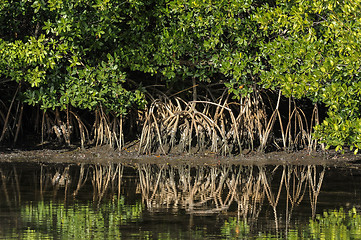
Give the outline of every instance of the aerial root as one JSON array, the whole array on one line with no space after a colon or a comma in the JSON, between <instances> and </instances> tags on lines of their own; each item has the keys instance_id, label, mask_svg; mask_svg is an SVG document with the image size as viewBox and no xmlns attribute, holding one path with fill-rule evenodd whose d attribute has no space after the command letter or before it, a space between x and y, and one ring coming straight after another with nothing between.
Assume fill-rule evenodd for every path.
<instances>
[{"instance_id":1,"label":"aerial root","mask_svg":"<svg viewBox=\"0 0 361 240\"><path fill-rule=\"evenodd\" d=\"M242 103L228 102L229 96L224 94L217 102L205 101L196 101L186 102L178 97L157 99L150 105L149 109L145 111L145 119L141 135L139 154L147 154L158 151L163 154L168 153L175 149L179 152L202 152L206 151L225 155L229 155L233 153L241 152L243 147L251 148L255 145L254 141L260 141L257 137L257 132L263 129L265 125L265 114L260 101L252 102L252 98L244 98ZM255 107L254 104L260 105Z\"/></svg>"}]
</instances>

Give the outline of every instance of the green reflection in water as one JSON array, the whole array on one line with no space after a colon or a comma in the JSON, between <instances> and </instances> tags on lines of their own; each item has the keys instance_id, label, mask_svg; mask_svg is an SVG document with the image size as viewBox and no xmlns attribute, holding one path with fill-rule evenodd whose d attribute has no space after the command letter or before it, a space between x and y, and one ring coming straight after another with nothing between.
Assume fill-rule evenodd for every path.
<instances>
[{"instance_id":1,"label":"green reflection in water","mask_svg":"<svg viewBox=\"0 0 361 240\"><path fill-rule=\"evenodd\" d=\"M342 209L325 211L322 215L317 215L314 220L310 219L309 223L304 226L297 226L285 233L272 234L270 233L264 233L260 232L251 234L249 227L245 222L239 221L235 218L231 218L226 221L225 222L221 230L225 239L287 239L291 240L302 239L323 239L327 240L332 239L361 239L361 215L357 212L355 208L347 212Z\"/></svg>"},{"instance_id":2,"label":"green reflection in water","mask_svg":"<svg viewBox=\"0 0 361 240\"><path fill-rule=\"evenodd\" d=\"M250 232L249 226L243 221L237 221L237 219L235 218L229 218L229 219L225 221L224 225L221 229L222 236L223 236L229 239L242 239L247 236L249 236Z\"/></svg>"},{"instance_id":3,"label":"green reflection in water","mask_svg":"<svg viewBox=\"0 0 361 240\"><path fill-rule=\"evenodd\" d=\"M77 202L68 206L63 203L49 201L29 202L25 203L20 207L19 214L19 222L16 227L6 230L7 232L0 236L6 239L160 239L164 240L179 239L205 239L207 234L201 230L183 231L177 228L170 228L167 222L155 224L160 228L154 232L151 230L140 230L143 221L144 207L140 200L133 205L128 205L124 203L124 198L122 195L120 199L114 198L110 201L102 203L98 205L91 202Z\"/></svg>"},{"instance_id":4,"label":"green reflection in water","mask_svg":"<svg viewBox=\"0 0 361 240\"><path fill-rule=\"evenodd\" d=\"M77 202L69 206L62 203L46 202L42 201L38 202L29 202L23 205L20 210L20 224L7 232L6 239L118 239L203 239L209 237L206 232L199 229L190 232L172 229L166 224L158 226L157 233L150 230L141 230L137 224L142 222L142 217L144 213L144 206L140 201L133 205L128 205L124 203L124 197L118 198L114 198L97 206L90 204ZM314 220L310 219L308 223L290 228L286 234L280 229L278 233L262 232L252 231L251 227L243 221L240 221L235 218L228 218L223 225L217 239L288 239L292 240L297 239L361 239L361 215L357 212L355 208L346 212L342 209L326 211L322 215L317 215Z\"/></svg>"},{"instance_id":5,"label":"green reflection in water","mask_svg":"<svg viewBox=\"0 0 361 240\"><path fill-rule=\"evenodd\" d=\"M122 234L120 226L140 219L143 210L143 206L139 201L134 205L126 205L124 202L124 197L117 199L115 198L110 201L101 204L97 207L91 204L77 203L67 206L62 203L46 202L42 201L34 203L30 202L22 206L20 211L22 228L13 229L9 237L13 238L30 239L108 239L121 238Z\"/></svg>"},{"instance_id":6,"label":"green reflection in water","mask_svg":"<svg viewBox=\"0 0 361 240\"><path fill-rule=\"evenodd\" d=\"M316 220L310 221L309 228L310 233L313 238L322 239L361 239L361 214L357 213L355 208L354 208L346 213L342 208L338 211L332 211L324 212L322 216L317 216Z\"/></svg>"}]
</instances>

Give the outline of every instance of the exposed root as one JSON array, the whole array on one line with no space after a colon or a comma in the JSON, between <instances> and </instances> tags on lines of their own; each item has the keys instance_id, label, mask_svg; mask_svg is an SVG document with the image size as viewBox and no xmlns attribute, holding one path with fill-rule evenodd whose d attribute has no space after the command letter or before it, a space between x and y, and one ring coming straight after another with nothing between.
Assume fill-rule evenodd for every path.
<instances>
[{"instance_id":1,"label":"exposed root","mask_svg":"<svg viewBox=\"0 0 361 240\"><path fill-rule=\"evenodd\" d=\"M162 154L168 153L175 149L179 152L198 152L207 151L224 155L229 155L235 153L240 153L245 146L248 149L254 149L255 142L259 142L259 136L266 124L266 115L258 95L251 97L244 98L239 102L229 102L229 95L219 97L218 103L207 101L196 101L186 102L178 97L157 99L150 106L146 113L145 119L141 136L139 152L140 154L155 152L159 150Z\"/></svg>"},{"instance_id":2,"label":"exposed root","mask_svg":"<svg viewBox=\"0 0 361 240\"><path fill-rule=\"evenodd\" d=\"M21 87L21 85L19 84L15 92L9 107L7 110L6 116L3 121L4 121L1 134L0 137L0 143L4 141L4 140L7 136L7 133L11 135L12 136L14 136L12 129L10 124L11 122L12 109L19 91ZM1 114L2 116L5 114ZM16 123L16 120L15 121Z\"/></svg>"},{"instance_id":3,"label":"exposed root","mask_svg":"<svg viewBox=\"0 0 361 240\"><path fill-rule=\"evenodd\" d=\"M65 109L48 109L42 112L38 109L35 119L34 130L41 134L41 142L57 139L58 142L71 146L74 140L83 148L88 144L105 145L122 150L125 145L124 134L131 140L140 136L138 154L147 154L156 153L160 154L179 153L211 153L223 155L231 155L244 154L256 150L260 151L275 150L288 150L307 149L312 152L319 146L317 141L312 138L313 127L319 123L318 108L315 104L311 117L296 105L296 101L289 97L288 116L282 115L284 108L280 109L281 90L278 94L277 102L274 104L268 95L255 90L249 95L236 100L232 99L226 88L217 88L216 92L205 86L195 85L190 88L178 92L174 94L168 93L170 97L160 90L155 89L158 99L148 92L148 96L152 101L144 111L132 112L126 117L107 110L101 105L92 113L85 111L73 109L69 106ZM21 102L16 100L20 86L19 85L9 106L0 101L0 125L2 129L0 137L0 144L5 138L9 138L16 144L21 130L24 106ZM193 89L193 101L187 101L178 96ZM266 95L267 104L262 100ZM127 126L125 134L122 126ZM86 113L86 118L79 113ZM199 94L204 92L206 96Z\"/></svg>"},{"instance_id":4,"label":"exposed root","mask_svg":"<svg viewBox=\"0 0 361 240\"><path fill-rule=\"evenodd\" d=\"M101 106L96 112L95 122L93 126L94 132L94 138L97 145L108 145L111 147L121 149L124 145L123 126L123 120L122 116L118 117L111 114L106 114Z\"/></svg>"}]
</instances>

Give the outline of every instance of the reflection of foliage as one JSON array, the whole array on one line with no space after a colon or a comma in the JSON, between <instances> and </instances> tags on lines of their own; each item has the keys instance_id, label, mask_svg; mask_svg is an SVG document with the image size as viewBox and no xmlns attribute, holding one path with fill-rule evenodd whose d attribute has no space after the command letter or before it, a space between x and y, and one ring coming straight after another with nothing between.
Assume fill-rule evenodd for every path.
<instances>
[{"instance_id":1,"label":"reflection of foliage","mask_svg":"<svg viewBox=\"0 0 361 240\"><path fill-rule=\"evenodd\" d=\"M339 211L334 210L332 211L324 212L322 216L318 215L316 219L310 222L309 230L313 238L336 239L353 239L361 237L361 214L357 213L355 207L347 213L341 208Z\"/></svg>"},{"instance_id":2,"label":"reflection of foliage","mask_svg":"<svg viewBox=\"0 0 361 240\"><path fill-rule=\"evenodd\" d=\"M338 210L334 210L324 211L322 215L317 215L316 220L311 220L307 226L297 226L294 228L289 230L284 236L280 235L275 235L268 232L261 232L257 233L257 237L251 233L248 225L244 221L240 221L235 218L231 218L225 222L221 230L222 236L228 239L250 239L276 239L283 238L292 240L293 239L359 239L361 236L361 217L360 213L357 213L355 208L345 213L342 208Z\"/></svg>"},{"instance_id":3,"label":"reflection of foliage","mask_svg":"<svg viewBox=\"0 0 361 240\"><path fill-rule=\"evenodd\" d=\"M119 226L136 220L140 218L143 208L142 204L138 202L134 205L125 205L123 196L119 199L115 198L111 201L101 204L98 209L93 208L88 204L77 203L69 207L63 204L56 204L52 202L47 203L43 201L34 204L30 203L24 206L21 210L22 219L26 227L23 232L17 233L16 237L33 239L46 238L53 238L55 233L60 235L55 238L64 239L72 239L76 238L87 239L94 239L117 238L121 237L122 233Z\"/></svg>"},{"instance_id":4,"label":"reflection of foliage","mask_svg":"<svg viewBox=\"0 0 361 240\"><path fill-rule=\"evenodd\" d=\"M228 239L229 238L233 239L238 238L243 238L248 235L250 231L247 223L243 221L239 221L235 218L231 218L227 220L226 220L223 227L221 229L221 234Z\"/></svg>"}]
</instances>

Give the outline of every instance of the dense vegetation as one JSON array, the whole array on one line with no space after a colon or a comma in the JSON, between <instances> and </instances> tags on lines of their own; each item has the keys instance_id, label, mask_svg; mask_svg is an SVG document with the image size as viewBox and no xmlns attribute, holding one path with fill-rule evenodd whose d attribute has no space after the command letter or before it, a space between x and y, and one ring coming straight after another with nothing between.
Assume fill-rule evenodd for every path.
<instances>
[{"instance_id":1,"label":"dense vegetation","mask_svg":"<svg viewBox=\"0 0 361 240\"><path fill-rule=\"evenodd\" d=\"M39 135L38 143L55 138L69 145L78 142L83 146L89 144L106 144L121 149L132 140L139 139L139 153L207 150L227 155L241 153L243 149L260 150L309 148L314 150L320 143L338 150L348 146L357 152L361 145L360 89L359 72L361 64L360 55L361 16L360 1L267 1L245 0L215 1L141 1L94 1L71 0L25 1L1 0L0 9L0 144L16 143L21 135ZM326 107L328 116L320 122L318 106Z\"/></svg>"}]
</instances>

